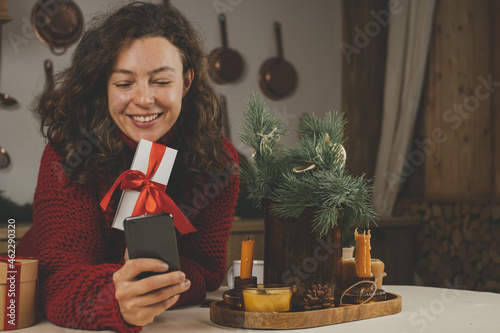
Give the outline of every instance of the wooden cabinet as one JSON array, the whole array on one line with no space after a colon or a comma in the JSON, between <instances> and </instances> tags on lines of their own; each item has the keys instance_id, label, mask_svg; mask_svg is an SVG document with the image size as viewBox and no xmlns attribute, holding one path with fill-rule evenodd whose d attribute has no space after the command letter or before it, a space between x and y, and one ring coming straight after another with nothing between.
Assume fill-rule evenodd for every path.
<instances>
[{"instance_id":1,"label":"wooden cabinet","mask_svg":"<svg viewBox=\"0 0 500 333\"><path fill-rule=\"evenodd\" d=\"M392 218L385 218L377 223L379 227L372 228L372 258L380 259L385 263L387 276L384 280L384 284L406 284L410 285L414 284L414 275L416 267L416 239L417 231L420 225L419 219L406 217L396 217ZM228 257L227 267L232 267L232 260L240 260L241 241L249 238L256 241L255 248L254 259L264 259L264 223L263 219L258 219L254 220L244 220L234 221L228 247Z\"/></svg>"}]
</instances>

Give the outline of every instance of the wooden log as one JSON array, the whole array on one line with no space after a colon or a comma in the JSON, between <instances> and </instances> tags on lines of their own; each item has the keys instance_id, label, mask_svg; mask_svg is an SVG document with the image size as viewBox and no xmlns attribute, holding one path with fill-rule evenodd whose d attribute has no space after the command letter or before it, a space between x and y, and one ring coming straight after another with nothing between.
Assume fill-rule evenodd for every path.
<instances>
[{"instance_id":1,"label":"wooden log","mask_svg":"<svg viewBox=\"0 0 500 333\"><path fill-rule=\"evenodd\" d=\"M462 215L469 215L471 212L471 204L467 203L466 203L462 205L461 210Z\"/></svg>"},{"instance_id":2,"label":"wooden log","mask_svg":"<svg viewBox=\"0 0 500 333\"><path fill-rule=\"evenodd\" d=\"M480 238L484 240L484 239L488 234L489 236L490 228L490 222L487 220L481 220L481 223L479 227L479 232Z\"/></svg>"},{"instance_id":3,"label":"wooden log","mask_svg":"<svg viewBox=\"0 0 500 333\"><path fill-rule=\"evenodd\" d=\"M494 246L493 248L493 245L490 249L489 254L492 262L498 265L500 265L500 251L498 247ZM500 278L500 275L499 276Z\"/></svg>"},{"instance_id":4,"label":"wooden log","mask_svg":"<svg viewBox=\"0 0 500 333\"><path fill-rule=\"evenodd\" d=\"M451 221L454 217L453 207L451 204L447 204L442 207L444 216L447 221Z\"/></svg>"},{"instance_id":5,"label":"wooden log","mask_svg":"<svg viewBox=\"0 0 500 333\"><path fill-rule=\"evenodd\" d=\"M441 261L440 257L435 251L431 251L429 256L428 261L429 272L436 272L438 269L440 265Z\"/></svg>"},{"instance_id":6,"label":"wooden log","mask_svg":"<svg viewBox=\"0 0 500 333\"><path fill-rule=\"evenodd\" d=\"M500 206L496 205L495 206L491 206L491 210L492 218L494 221L500 220Z\"/></svg>"},{"instance_id":7,"label":"wooden log","mask_svg":"<svg viewBox=\"0 0 500 333\"><path fill-rule=\"evenodd\" d=\"M483 235L485 236L481 236L482 242L485 246L486 245L492 242L493 240L491 233L492 232L487 232L487 233Z\"/></svg>"},{"instance_id":8,"label":"wooden log","mask_svg":"<svg viewBox=\"0 0 500 333\"><path fill-rule=\"evenodd\" d=\"M453 273L456 275L463 272L463 261L457 258L453 258L450 262L450 266Z\"/></svg>"},{"instance_id":9,"label":"wooden log","mask_svg":"<svg viewBox=\"0 0 500 333\"><path fill-rule=\"evenodd\" d=\"M422 218L425 222L426 221L430 220L432 216L432 212L431 211L428 203L425 203L424 205L424 209Z\"/></svg>"},{"instance_id":10,"label":"wooden log","mask_svg":"<svg viewBox=\"0 0 500 333\"><path fill-rule=\"evenodd\" d=\"M472 265L473 267L471 271L470 272L470 276L476 280L479 281L480 277L481 279L482 273L481 275L483 268L482 263L479 261Z\"/></svg>"},{"instance_id":11,"label":"wooden log","mask_svg":"<svg viewBox=\"0 0 500 333\"><path fill-rule=\"evenodd\" d=\"M426 238L423 242L421 247L420 248L420 253L422 256L426 256L428 255L431 248L431 240L428 238Z\"/></svg>"},{"instance_id":12,"label":"wooden log","mask_svg":"<svg viewBox=\"0 0 500 333\"><path fill-rule=\"evenodd\" d=\"M435 235L438 240L442 240L447 236L445 232L445 226L446 224L443 218L442 218L433 219L433 220L435 228Z\"/></svg>"},{"instance_id":13,"label":"wooden log","mask_svg":"<svg viewBox=\"0 0 500 333\"><path fill-rule=\"evenodd\" d=\"M465 284L468 290L475 290L476 284L477 283L476 280L471 277L467 277L465 281Z\"/></svg>"},{"instance_id":14,"label":"wooden log","mask_svg":"<svg viewBox=\"0 0 500 333\"><path fill-rule=\"evenodd\" d=\"M461 209L461 205L457 203L453 206L453 210L455 218L460 218L462 216Z\"/></svg>"},{"instance_id":15,"label":"wooden log","mask_svg":"<svg viewBox=\"0 0 500 333\"><path fill-rule=\"evenodd\" d=\"M450 244L448 239L444 239L441 243L441 245L439 249L441 258L442 257L448 257L449 255Z\"/></svg>"},{"instance_id":16,"label":"wooden log","mask_svg":"<svg viewBox=\"0 0 500 333\"><path fill-rule=\"evenodd\" d=\"M461 226L462 224L463 228L468 228L469 224L471 220L471 216L468 214L466 215L464 215L462 221Z\"/></svg>"},{"instance_id":17,"label":"wooden log","mask_svg":"<svg viewBox=\"0 0 500 333\"><path fill-rule=\"evenodd\" d=\"M485 221L490 219L492 215L491 208L491 206L487 205L485 205L481 210L480 215L480 219L481 221Z\"/></svg>"},{"instance_id":18,"label":"wooden log","mask_svg":"<svg viewBox=\"0 0 500 333\"><path fill-rule=\"evenodd\" d=\"M491 251L485 250L481 252L481 261L483 265L483 267L485 267L489 264L491 259L489 253Z\"/></svg>"},{"instance_id":19,"label":"wooden log","mask_svg":"<svg viewBox=\"0 0 500 333\"><path fill-rule=\"evenodd\" d=\"M500 243L500 225L495 225L491 224L490 227L490 231L491 229L490 235L492 236L494 244L495 243Z\"/></svg>"},{"instance_id":20,"label":"wooden log","mask_svg":"<svg viewBox=\"0 0 500 333\"><path fill-rule=\"evenodd\" d=\"M432 207L432 213L434 217L441 217L443 214L441 207L439 204L433 204Z\"/></svg>"},{"instance_id":21,"label":"wooden log","mask_svg":"<svg viewBox=\"0 0 500 333\"><path fill-rule=\"evenodd\" d=\"M452 234L452 242L453 248L458 249L460 245L463 241L463 237L462 234L461 229L457 228L456 227Z\"/></svg>"},{"instance_id":22,"label":"wooden log","mask_svg":"<svg viewBox=\"0 0 500 333\"><path fill-rule=\"evenodd\" d=\"M457 256L458 256L460 260L464 261L466 260L467 246L465 242L462 242L458 248L457 252Z\"/></svg>"},{"instance_id":23,"label":"wooden log","mask_svg":"<svg viewBox=\"0 0 500 333\"><path fill-rule=\"evenodd\" d=\"M476 204L472 205L471 204L471 208L470 213L473 215L479 215L481 212L481 206Z\"/></svg>"},{"instance_id":24,"label":"wooden log","mask_svg":"<svg viewBox=\"0 0 500 333\"><path fill-rule=\"evenodd\" d=\"M485 290L493 292L500 292L500 282L494 280L490 280L485 283L484 288Z\"/></svg>"},{"instance_id":25,"label":"wooden log","mask_svg":"<svg viewBox=\"0 0 500 333\"><path fill-rule=\"evenodd\" d=\"M480 260L480 255L476 246L473 245L475 244L471 244L468 246L467 253L467 262L472 263Z\"/></svg>"},{"instance_id":26,"label":"wooden log","mask_svg":"<svg viewBox=\"0 0 500 333\"><path fill-rule=\"evenodd\" d=\"M490 263L487 268L491 272L493 279L499 280L498 279L498 278L500 275L500 265L499 265L495 263Z\"/></svg>"},{"instance_id":27,"label":"wooden log","mask_svg":"<svg viewBox=\"0 0 500 333\"><path fill-rule=\"evenodd\" d=\"M477 230L479 227L481 222L480 219L476 218L474 219L472 219L470 223L469 229Z\"/></svg>"},{"instance_id":28,"label":"wooden log","mask_svg":"<svg viewBox=\"0 0 500 333\"><path fill-rule=\"evenodd\" d=\"M452 271L450 267L446 265L440 265L437 272L439 277L443 280L450 280L453 276Z\"/></svg>"},{"instance_id":29,"label":"wooden log","mask_svg":"<svg viewBox=\"0 0 500 333\"><path fill-rule=\"evenodd\" d=\"M480 240L479 234L477 229L472 229L470 228L463 231L463 235L466 242L472 243L479 242Z\"/></svg>"},{"instance_id":30,"label":"wooden log","mask_svg":"<svg viewBox=\"0 0 500 333\"><path fill-rule=\"evenodd\" d=\"M450 238L451 238L451 236L453 229L454 229L452 224L446 221L445 220L444 229L445 233L445 237Z\"/></svg>"}]
</instances>

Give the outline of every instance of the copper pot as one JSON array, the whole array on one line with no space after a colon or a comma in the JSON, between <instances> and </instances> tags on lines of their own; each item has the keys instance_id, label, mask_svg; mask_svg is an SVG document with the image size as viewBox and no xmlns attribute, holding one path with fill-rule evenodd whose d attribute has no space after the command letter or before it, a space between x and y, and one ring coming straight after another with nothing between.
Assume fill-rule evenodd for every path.
<instances>
[{"instance_id":1,"label":"copper pot","mask_svg":"<svg viewBox=\"0 0 500 333\"><path fill-rule=\"evenodd\" d=\"M277 57L272 57L264 62L259 71L259 75L258 80L260 88L265 95L270 98L276 100L288 97L295 91L298 79L297 73L292 65L284 59L281 35L281 26L279 22L275 22L274 27L277 46Z\"/></svg>"},{"instance_id":2,"label":"copper pot","mask_svg":"<svg viewBox=\"0 0 500 333\"><path fill-rule=\"evenodd\" d=\"M225 14L220 14L219 19L222 41L222 47L213 50L210 54L208 58L209 74L214 81L219 84L223 84L233 82L240 78L244 66L242 57L238 52L228 47L226 27L226 18Z\"/></svg>"},{"instance_id":3,"label":"copper pot","mask_svg":"<svg viewBox=\"0 0 500 333\"><path fill-rule=\"evenodd\" d=\"M31 21L36 36L41 43L49 47L54 54L61 55L65 53L67 49L79 39L82 33L84 24L83 16L78 6L71 0L38 0L32 11L31 17Z\"/></svg>"}]
</instances>

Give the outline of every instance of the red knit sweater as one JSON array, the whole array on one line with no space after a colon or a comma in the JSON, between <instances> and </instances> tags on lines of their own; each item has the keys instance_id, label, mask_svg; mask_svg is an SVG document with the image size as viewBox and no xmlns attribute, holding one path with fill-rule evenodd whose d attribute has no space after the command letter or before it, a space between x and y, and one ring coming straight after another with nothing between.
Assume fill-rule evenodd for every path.
<instances>
[{"instance_id":1,"label":"red knit sweater","mask_svg":"<svg viewBox=\"0 0 500 333\"><path fill-rule=\"evenodd\" d=\"M46 316L51 322L64 327L95 330L109 329L121 332L139 332L141 327L130 326L123 320L115 296L115 290L111 275L122 266L125 248L124 233L111 227L120 195L116 194L105 212L100 208L99 203L109 189L104 186L97 186L93 192L78 185L62 188L68 181L60 169L62 159L51 145L47 145L42 158L34 201L34 226L30 231L34 240L34 254L40 261L40 293L41 305ZM201 302L206 297L206 292L216 290L222 282L225 274L227 243L239 187L239 177L222 172L197 193L206 193L198 196L199 202L193 202L193 208L198 208L193 215L186 214L198 231L184 236L178 236L178 245L182 269L191 283L190 289L181 295L176 305ZM224 139L224 148L237 164L238 158L235 149L228 140ZM131 155L135 151L136 145L130 142L125 144ZM168 144L170 138L168 134L158 142ZM180 208L187 212L189 205Z\"/></svg>"}]
</instances>

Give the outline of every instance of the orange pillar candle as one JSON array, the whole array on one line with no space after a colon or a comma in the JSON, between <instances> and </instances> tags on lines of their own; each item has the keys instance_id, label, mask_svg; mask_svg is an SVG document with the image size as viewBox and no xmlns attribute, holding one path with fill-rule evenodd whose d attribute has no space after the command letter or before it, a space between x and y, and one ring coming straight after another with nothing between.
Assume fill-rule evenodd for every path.
<instances>
[{"instance_id":1,"label":"orange pillar candle","mask_svg":"<svg viewBox=\"0 0 500 333\"><path fill-rule=\"evenodd\" d=\"M367 233L363 232L363 234L358 234L357 229L355 230L356 252L355 260L356 262L356 274L361 277L365 277L372 276L371 269L371 256L370 249L371 251L370 240L371 237L369 229Z\"/></svg>"},{"instance_id":2,"label":"orange pillar candle","mask_svg":"<svg viewBox=\"0 0 500 333\"><path fill-rule=\"evenodd\" d=\"M245 240L247 241L242 241L241 254L240 278L244 279L252 277L253 259L255 241L251 240Z\"/></svg>"}]
</instances>

